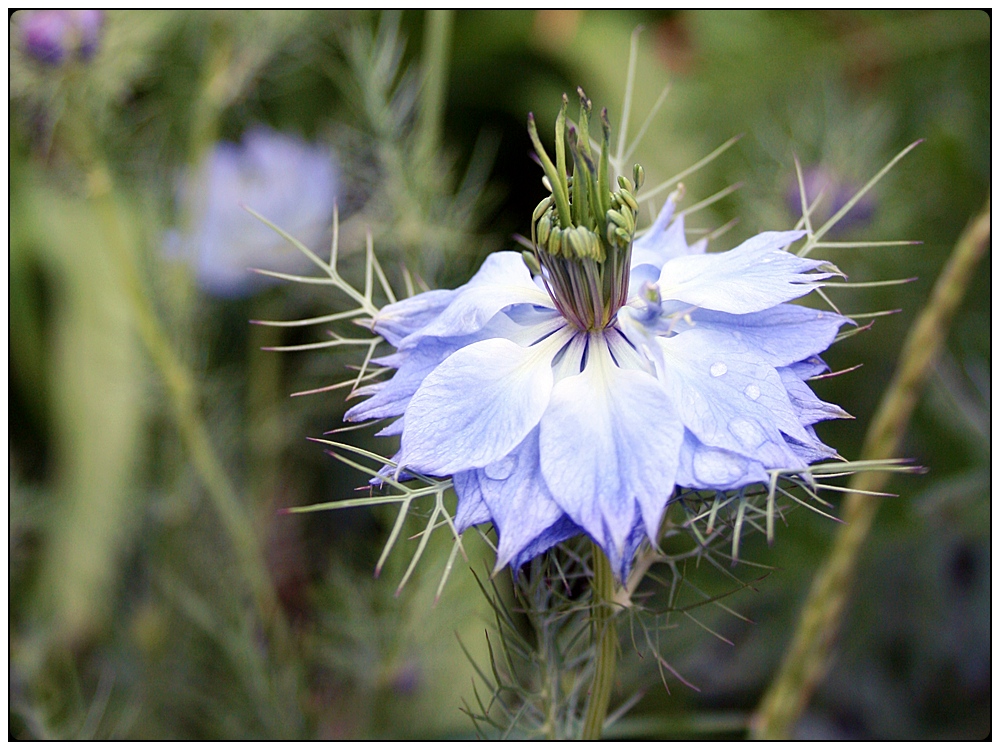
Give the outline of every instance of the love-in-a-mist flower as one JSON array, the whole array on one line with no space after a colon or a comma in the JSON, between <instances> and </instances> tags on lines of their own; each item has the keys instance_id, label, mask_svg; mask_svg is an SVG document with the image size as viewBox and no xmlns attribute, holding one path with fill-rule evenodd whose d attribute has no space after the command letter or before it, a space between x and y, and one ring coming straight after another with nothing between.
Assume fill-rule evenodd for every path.
<instances>
[{"instance_id":1,"label":"love-in-a-mist flower","mask_svg":"<svg viewBox=\"0 0 1000 750\"><path fill-rule=\"evenodd\" d=\"M812 423L846 414L838 407L820 401L803 381L826 367L816 355L830 346L845 317L786 303L815 289L832 273L819 261L798 257L785 249L805 234L800 231L764 232L725 253L707 253L705 240L690 247L672 195L649 230L634 240L641 167L634 168L633 179L612 175L608 157L610 125L602 112L603 147L598 154L589 142L590 102L581 94L579 129L566 128L565 100L556 125L555 163L547 156L529 117L529 129L552 193L533 212L533 254L500 252L490 255L472 279L459 289L430 291L382 308L370 323L397 351L378 362L397 371L390 380L358 389L370 398L346 412L347 420L396 418L380 435L401 435L396 470L452 477L458 497L457 527L492 522L499 535L497 564L517 566L579 532L589 535L607 555L617 575L624 578L643 536L654 541L675 487L726 490L768 481L768 469L805 469L809 462L837 455L817 438Z\"/></svg>"},{"instance_id":2,"label":"love-in-a-mist flower","mask_svg":"<svg viewBox=\"0 0 1000 750\"><path fill-rule=\"evenodd\" d=\"M182 177L179 193L180 214L187 227L168 233L165 244L166 255L187 259L194 267L199 285L211 294L223 297L242 297L260 289L268 280L250 269L265 266L274 271L297 273L309 267L309 259L283 241L274 231L243 209L245 205L294 234L307 246L318 250L329 230L338 190L337 167L332 153L324 146L307 143L298 137L259 127L245 133L241 143L218 142L199 166Z\"/></svg>"},{"instance_id":3,"label":"love-in-a-mist flower","mask_svg":"<svg viewBox=\"0 0 1000 750\"><path fill-rule=\"evenodd\" d=\"M16 17L24 50L28 55L42 63L57 65L72 59L87 61L97 52L103 21L103 12L99 10L75 10L21 10Z\"/></svg>"}]
</instances>

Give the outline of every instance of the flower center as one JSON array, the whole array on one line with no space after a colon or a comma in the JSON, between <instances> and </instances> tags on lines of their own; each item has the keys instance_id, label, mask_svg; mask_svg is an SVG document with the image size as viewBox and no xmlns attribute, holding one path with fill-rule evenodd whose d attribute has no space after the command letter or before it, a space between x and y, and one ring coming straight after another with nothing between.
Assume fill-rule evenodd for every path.
<instances>
[{"instance_id":1,"label":"flower center","mask_svg":"<svg viewBox=\"0 0 1000 750\"><path fill-rule=\"evenodd\" d=\"M532 238L534 257L553 302L568 321L582 331L600 331L612 323L618 310L627 300L631 251L638 205L633 195L643 182L643 169L637 164L633 169L633 181L624 176L617 177L618 191L611 192L609 155L611 130L606 108L601 113L603 136L602 146L596 160L590 142L589 127L592 103L579 88L580 102L579 132L572 125L566 126L567 98L565 94L555 128L555 163L549 158L538 136L533 116L529 114L528 130L544 169L546 186L552 191L535 209L532 219ZM572 163L572 174L568 172L567 145Z\"/></svg>"}]
</instances>

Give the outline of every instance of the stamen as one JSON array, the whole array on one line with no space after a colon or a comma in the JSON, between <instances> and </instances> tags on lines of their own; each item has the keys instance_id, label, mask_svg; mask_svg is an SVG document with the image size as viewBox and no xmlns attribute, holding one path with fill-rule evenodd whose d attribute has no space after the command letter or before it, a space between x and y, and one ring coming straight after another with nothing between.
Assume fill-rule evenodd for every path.
<instances>
[{"instance_id":1,"label":"stamen","mask_svg":"<svg viewBox=\"0 0 1000 750\"><path fill-rule=\"evenodd\" d=\"M578 89L581 109L577 128L566 126L566 95L556 121L556 159L554 164L545 151L538 136L533 117L529 115L528 130L552 194L538 205L532 216L532 242L543 281L555 305L569 322L582 331L599 331L609 326L627 299L631 247L634 236L638 206L634 193L643 180L643 168L635 164L632 180L622 175L613 181L610 164L611 128L606 109L601 111L602 141L600 154L595 161L589 133L592 104L582 89ZM574 173L568 174L567 147ZM620 188L613 193L609 186L615 181Z\"/></svg>"}]
</instances>

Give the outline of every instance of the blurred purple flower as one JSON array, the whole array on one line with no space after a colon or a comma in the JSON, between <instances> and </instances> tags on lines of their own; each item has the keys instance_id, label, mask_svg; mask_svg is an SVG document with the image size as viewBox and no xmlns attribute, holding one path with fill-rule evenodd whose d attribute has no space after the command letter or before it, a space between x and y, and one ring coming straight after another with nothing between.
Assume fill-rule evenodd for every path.
<instances>
[{"instance_id":1,"label":"blurred purple flower","mask_svg":"<svg viewBox=\"0 0 1000 750\"><path fill-rule=\"evenodd\" d=\"M230 298L248 296L266 285L268 278L250 271L253 267L289 273L307 271L311 262L275 232L243 209L248 206L311 248L318 249L328 232L338 191L337 170L333 155L325 146L309 144L297 137L260 127L246 133L241 143L220 142L207 154L200 166L183 176L180 187L180 205L189 212L186 228L168 232L165 243L165 255L187 259L194 267L199 285L212 295Z\"/></svg>"},{"instance_id":2,"label":"blurred purple flower","mask_svg":"<svg viewBox=\"0 0 1000 750\"><path fill-rule=\"evenodd\" d=\"M820 226L847 204L861 186L848 180L842 179L833 171L821 166L814 166L803 171L803 182L808 204L820 199L811 214L811 221L814 227ZM866 194L851 209L831 231L831 234L839 234L850 228L859 228L871 221L875 210L875 202L871 194ZM786 205L793 216L800 216L802 212L802 204L798 179L793 174L786 192Z\"/></svg>"},{"instance_id":3,"label":"blurred purple flower","mask_svg":"<svg viewBox=\"0 0 1000 750\"><path fill-rule=\"evenodd\" d=\"M21 40L26 53L40 62L58 66L68 58L87 61L96 53L103 21L103 12L99 10L32 10L19 13Z\"/></svg>"}]
</instances>

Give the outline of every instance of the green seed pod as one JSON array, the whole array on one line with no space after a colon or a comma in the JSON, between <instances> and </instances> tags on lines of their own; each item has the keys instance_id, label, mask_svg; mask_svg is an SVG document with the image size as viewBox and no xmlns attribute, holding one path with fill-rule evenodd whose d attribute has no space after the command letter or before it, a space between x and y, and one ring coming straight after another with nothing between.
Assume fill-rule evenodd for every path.
<instances>
[{"instance_id":1,"label":"green seed pod","mask_svg":"<svg viewBox=\"0 0 1000 750\"><path fill-rule=\"evenodd\" d=\"M644 168L639 164L634 164L633 171L633 180L635 187L631 192L636 192L641 188L644 183Z\"/></svg>"},{"instance_id":2,"label":"green seed pod","mask_svg":"<svg viewBox=\"0 0 1000 750\"><path fill-rule=\"evenodd\" d=\"M615 234L619 241L619 245L626 246L631 242L632 238L632 234L621 228L617 228L615 231Z\"/></svg>"},{"instance_id":3,"label":"green seed pod","mask_svg":"<svg viewBox=\"0 0 1000 750\"><path fill-rule=\"evenodd\" d=\"M634 188L633 184L627 177L623 175L619 175L617 179L619 185L622 190L626 190L631 192Z\"/></svg>"},{"instance_id":4,"label":"green seed pod","mask_svg":"<svg viewBox=\"0 0 1000 750\"><path fill-rule=\"evenodd\" d=\"M541 268L538 260L532 252L525 250L522 253L522 259L533 275L539 275L541 272Z\"/></svg>"}]
</instances>

